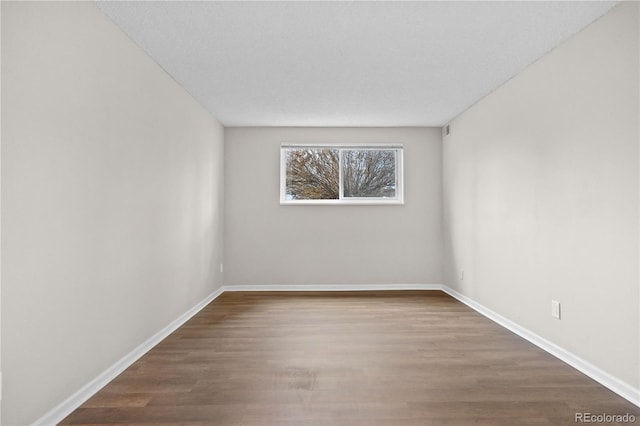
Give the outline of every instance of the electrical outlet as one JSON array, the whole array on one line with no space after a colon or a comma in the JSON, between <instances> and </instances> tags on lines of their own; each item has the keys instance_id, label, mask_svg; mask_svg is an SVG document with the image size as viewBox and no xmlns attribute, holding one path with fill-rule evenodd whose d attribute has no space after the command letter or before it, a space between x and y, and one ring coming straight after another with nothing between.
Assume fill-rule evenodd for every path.
<instances>
[{"instance_id":1,"label":"electrical outlet","mask_svg":"<svg viewBox=\"0 0 640 426\"><path fill-rule=\"evenodd\" d=\"M559 301L551 300L552 308L551 314L553 318L560 319L561 313L561 308L560 303Z\"/></svg>"},{"instance_id":2,"label":"electrical outlet","mask_svg":"<svg viewBox=\"0 0 640 426\"><path fill-rule=\"evenodd\" d=\"M220 263L220 272L223 273L224 271L223 265L224 264Z\"/></svg>"},{"instance_id":3,"label":"electrical outlet","mask_svg":"<svg viewBox=\"0 0 640 426\"><path fill-rule=\"evenodd\" d=\"M464 270L461 270L460 275L460 281L463 281L464 279Z\"/></svg>"}]
</instances>

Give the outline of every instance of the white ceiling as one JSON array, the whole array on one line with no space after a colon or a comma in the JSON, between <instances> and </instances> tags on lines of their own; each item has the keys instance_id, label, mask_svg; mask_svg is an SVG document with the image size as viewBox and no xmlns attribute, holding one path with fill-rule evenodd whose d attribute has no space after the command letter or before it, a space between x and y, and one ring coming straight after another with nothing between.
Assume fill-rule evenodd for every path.
<instances>
[{"instance_id":1,"label":"white ceiling","mask_svg":"<svg viewBox=\"0 0 640 426\"><path fill-rule=\"evenodd\" d=\"M99 1L98 6L180 84L225 126L441 126L512 77L528 65L608 11L616 2L541 2L442 2L221 2L203 1L165 2Z\"/></svg>"}]
</instances>

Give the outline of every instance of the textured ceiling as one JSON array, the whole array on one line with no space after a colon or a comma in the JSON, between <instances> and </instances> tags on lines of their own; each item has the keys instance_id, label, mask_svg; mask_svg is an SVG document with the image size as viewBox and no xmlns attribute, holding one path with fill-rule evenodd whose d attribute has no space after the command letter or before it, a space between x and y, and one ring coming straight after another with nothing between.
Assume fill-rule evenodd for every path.
<instances>
[{"instance_id":1,"label":"textured ceiling","mask_svg":"<svg viewBox=\"0 0 640 426\"><path fill-rule=\"evenodd\" d=\"M608 11L616 2L483 2L229 2L99 1L98 6L179 83L225 126L441 126L550 50Z\"/></svg>"}]
</instances>

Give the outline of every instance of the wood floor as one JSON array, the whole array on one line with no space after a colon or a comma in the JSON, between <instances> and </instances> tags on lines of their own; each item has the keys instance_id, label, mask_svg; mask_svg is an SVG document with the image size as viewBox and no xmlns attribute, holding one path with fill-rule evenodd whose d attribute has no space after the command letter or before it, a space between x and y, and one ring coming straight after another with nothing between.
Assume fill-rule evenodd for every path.
<instances>
[{"instance_id":1,"label":"wood floor","mask_svg":"<svg viewBox=\"0 0 640 426\"><path fill-rule=\"evenodd\" d=\"M127 424L303 426L308 425L393 425L575 425L575 413L608 414L634 414L640 425L640 409L562 362L439 291L300 293L224 293L64 420L61 424Z\"/></svg>"}]
</instances>

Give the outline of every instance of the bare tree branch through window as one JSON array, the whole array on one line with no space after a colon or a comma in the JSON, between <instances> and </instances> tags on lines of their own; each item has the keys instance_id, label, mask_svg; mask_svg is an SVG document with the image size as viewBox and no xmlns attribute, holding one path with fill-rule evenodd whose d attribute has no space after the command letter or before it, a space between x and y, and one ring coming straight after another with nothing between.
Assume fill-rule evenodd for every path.
<instances>
[{"instance_id":1,"label":"bare tree branch through window","mask_svg":"<svg viewBox=\"0 0 640 426\"><path fill-rule=\"evenodd\" d=\"M339 199L339 151L335 149L309 148L295 148L287 151L287 182L286 186L287 196L294 200L301 199Z\"/></svg>"},{"instance_id":2,"label":"bare tree branch through window","mask_svg":"<svg viewBox=\"0 0 640 426\"><path fill-rule=\"evenodd\" d=\"M401 202L401 195L399 196L401 148L373 147L320 147L288 146L283 148L284 186L284 201L323 200L376 200Z\"/></svg>"},{"instance_id":3,"label":"bare tree branch through window","mask_svg":"<svg viewBox=\"0 0 640 426\"><path fill-rule=\"evenodd\" d=\"M343 173L344 197L395 197L396 181L396 156L395 150L343 150Z\"/></svg>"}]
</instances>

